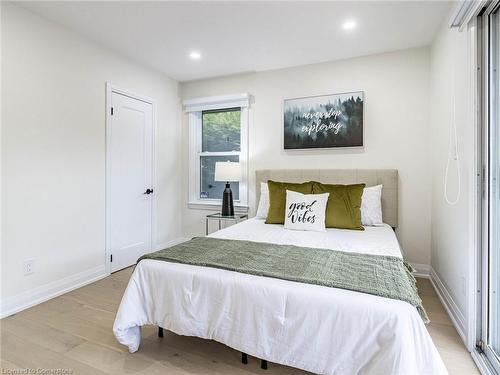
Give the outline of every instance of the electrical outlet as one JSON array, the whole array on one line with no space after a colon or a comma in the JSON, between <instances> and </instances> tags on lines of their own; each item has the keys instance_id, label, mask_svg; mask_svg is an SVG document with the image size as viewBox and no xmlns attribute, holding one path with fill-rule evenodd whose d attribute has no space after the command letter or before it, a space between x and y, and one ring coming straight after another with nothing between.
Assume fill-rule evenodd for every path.
<instances>
[{"instance_id":1,"label":"electrical outlet","mask_svg":"<svg viewBox=\"0 0 500 375\"><path fill-rule=\"evenodd\" d=\"M35 260L34 258L30 258L25 260L23 266L24 264L24 275L34 274L34 264Z\"/></svg>"}]
</instances>

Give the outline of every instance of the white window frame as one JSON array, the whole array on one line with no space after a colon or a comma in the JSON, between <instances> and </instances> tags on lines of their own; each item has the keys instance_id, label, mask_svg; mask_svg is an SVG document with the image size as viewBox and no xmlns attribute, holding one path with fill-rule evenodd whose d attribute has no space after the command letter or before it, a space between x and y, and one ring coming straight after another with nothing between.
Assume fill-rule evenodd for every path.
<instances>
[{"instance_id":1,"label":"white window frame","mask_svg":"<svg viewBox=\"0 0 500 375\"><path fill-rule=\"evenodd\" d=\"M213 210L221 207L222 199L200 198L201 184L201 179L200 172L202 156L223 156L238 155L242 168L242 181L239 182L239 199L234 201L235 211L240 212L248 212L248 118L249 94L237 94L235 95L227 95L194 99L184 101L185 110L188 114L189 136L189 188L188 207L194 209L208 209ZM220 110L230 108L240 108L240 134L241 138L240 143L240 151L224 152L202 152L202 112L206 110Z\"/></svg>"}]
</instances>

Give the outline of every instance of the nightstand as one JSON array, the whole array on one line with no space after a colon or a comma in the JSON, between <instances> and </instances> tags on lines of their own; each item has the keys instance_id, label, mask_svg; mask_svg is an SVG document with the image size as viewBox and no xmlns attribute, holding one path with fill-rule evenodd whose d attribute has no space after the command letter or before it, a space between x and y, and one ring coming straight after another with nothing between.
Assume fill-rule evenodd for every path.
<instances>
[{"instance_id":1,"label":"nightstand","mask_svg":"<svg viewBox=\"0 0 500 375\"><path fill-rule=\"evenodd\" d=\"M209 221L212 220L217 220L218 224L219 230L222 229L222 224L221 226L222 221L231 221L235 223L237 223L244 220L248 218L248 214L236 214L232 216L224 216L220 213L216 213L212 214L206 215L206 235L210 234L209 233Z\"/></svg>"}]
</instances>

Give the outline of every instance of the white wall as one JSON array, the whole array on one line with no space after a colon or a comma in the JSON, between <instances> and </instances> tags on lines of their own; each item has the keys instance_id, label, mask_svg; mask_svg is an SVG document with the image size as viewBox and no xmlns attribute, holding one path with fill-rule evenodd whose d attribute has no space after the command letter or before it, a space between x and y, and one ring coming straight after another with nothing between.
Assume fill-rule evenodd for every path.
<instances>
[{"instance_id":1,"label":"white wall","mask_svg":"<svg viewBox=\"0 0 500 375\"><path fill-rule=\"evenodd\" d=\"M250 207L255 210L254 173L256 169L271 168L397 168L400 174L400 195L398 236L409 261L420 264L430 265L430 246L431 184L429 139L430 135L429 116L429 48L414 49L353 59L229 77L183 83L181 89L183 99L246 92L254 96L249 113L249 147ZM352 91L365 90L365 149L361 150L284 151L282 143L283 122L282 117L283 99L288 98ZM183 138L183 228L186 236L203 234L206 211L187 209L188 128L187 117L184 113L182 126Z\"/></svg>"},{"instance_id":2,"label":"white wall","mask_svg":"<svg viewBox=\"0 0 500 375\"><path fill-rule=\"evenodd\" d=\"M62 27L41 18L17 6L2 2L2 168L3 199L2 219L2 284L3 312L25 302L79 281L98 276L104 272L105 252L105 83L108 81L142 95L156 99L158 104L157 160L158 189L157 200L156 245L181 237L180 220L173 214L181 209L177 198L171 198L180 196L179 129L179 112L178 83L165 76L142 67ZM35 274L23 276L23 259L35 258Z\"/></svg>"},{"instance_id":3,"label":"white wall","mask_svg":"<svg viewBox=\"0 0 500 375\"><path fill-rule=\"evenodd\" d=\"M474 146L476 129L471 118L471 107L467 93L471 75L468 70L468 58L467 32L459 32L455 29L448 29L447 25L443 25L431 48L431 123L432 135L431 139L432 161L432 241L431 264L435 281L442 292L458 321L459 329L463 335L466 328L469 282L468 273L473 266L470 255L474 248L474 228L473 224L474 206ZM453 118L452 98L454 93L456 98L455 113L457 129L461 179L461 197L458 203L452 206L446 203L444 197L444 183L450 133L450 128ZM449 172L448 192L451 200L456 197L458 185L456 160L451 160Z\"/></svg>"}]
</instances>

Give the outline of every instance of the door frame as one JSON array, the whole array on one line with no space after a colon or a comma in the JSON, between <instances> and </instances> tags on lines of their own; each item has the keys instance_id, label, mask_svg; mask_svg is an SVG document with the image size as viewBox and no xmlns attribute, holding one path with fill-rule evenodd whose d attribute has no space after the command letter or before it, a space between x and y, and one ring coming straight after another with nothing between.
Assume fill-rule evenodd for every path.
<instances>
[{"instance_id":1,"label":"door frame","mask_svg":"<svg viewBox=\"0 0 500 375\"><path fill-rule=\"evenodd\" d=\"M122 88L109 82L106 82L106 91L105 104L106 108L105 125L105 194L105 268L107 276L111 274L111 241L110 230L111 226L110 203L110 185L111 167L109 162L111 153L111 112L112 94L115 93L129 97L152 105L152 161L151 165L152 187L154 194L152 194L151 209L151 240L150 238L151 247L150 252L155 247L156 229L156 216L157 196L158 192L157 185L157 168L156 145L157 123L157 104L155 99L142 95L137 94L127 89Z\"/></svg>"}]
</instances>

